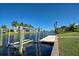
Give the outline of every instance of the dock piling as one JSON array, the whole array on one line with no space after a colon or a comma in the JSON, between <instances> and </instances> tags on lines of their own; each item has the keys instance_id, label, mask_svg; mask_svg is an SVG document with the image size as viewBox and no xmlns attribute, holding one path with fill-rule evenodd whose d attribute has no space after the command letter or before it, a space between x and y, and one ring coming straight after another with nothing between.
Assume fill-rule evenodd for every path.
<instances>
[{"instance_id":1,"label":"dock piling","mask_svg":"<svg viewBox=\"0 0 79 59\"><path fill-rule=\"evenodd\" d=\"M24 31L22 27L20 26L18 34L19 36L20 45L19 46L19 51L20 55L23 55L23 43L24 35Z\"/></svg>"},{"instance_id":2,"label":"dock piling","mask_svg":"<svg viewBox=\"0 0 79 59\"><path fill-rule=\"evenodd\" d=\"M38 30L38 37L37 41L39 44L40 36L40 27Z\"/></svg>"},{"instance_id":3,"label":"dock piling","mask_svg":"<svg viewBox=\"0 0 79 59\"><path fill-rule=\"evenodd\" d=\"M3 29L0 29L0 46L3 46Z\"/></svg>"},{"instance_id":4,"label":"dock piling","mask_svg":"<svg viewBox=\"0 0 79 59\"><path fill-rule=\"evenodd\" d=\"M10 28L8 31L8 44L10 44Z\"/></svg>"}]
</instances>

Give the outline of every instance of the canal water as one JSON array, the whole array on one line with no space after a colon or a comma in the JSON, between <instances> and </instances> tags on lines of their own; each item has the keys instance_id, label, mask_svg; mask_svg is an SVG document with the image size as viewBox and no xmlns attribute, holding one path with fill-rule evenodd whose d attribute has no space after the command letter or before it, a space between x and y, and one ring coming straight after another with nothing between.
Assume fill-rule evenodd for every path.
<instances>
[{"instance_id":1,"label":"canal water","mask_svg":"<svg viewBox=\"0 0 79 59\"><path fill-rule=\"evenodd\" d=\"M33 34L29 35L30 34L25 34L25 40L28 39L35 41L34 42L27 44L24 45L23 50L23 56L50 56L53 48L53 44L41 43L36 43L38 38L38 35L37 34ZM0 56L20 56L19 52L20 51L16 48L7 47L8 40L8 36L4 36L3 39L4 37L3 46L4 47L0 47ZM10 38L10 42L17 42L18 40L18 35L11 35ZM52 33L43 33L45 34L41 33L40 34L40 39L41 39L47 36L48 35L56 35L54 33L50 34Z\"/></svg>"}]
</instances>

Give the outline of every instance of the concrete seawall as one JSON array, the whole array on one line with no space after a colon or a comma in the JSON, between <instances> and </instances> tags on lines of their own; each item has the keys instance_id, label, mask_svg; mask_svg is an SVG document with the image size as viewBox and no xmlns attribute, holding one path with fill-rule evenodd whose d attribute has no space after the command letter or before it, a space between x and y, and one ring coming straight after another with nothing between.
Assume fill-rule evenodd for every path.
<instances>
[{"instance_id":1,"label":"concrete seawall","mask_svg":"<svg viewBox=\"0 0 79 59\"><path fill-rule=\"evenodd\" d=\"M57 36L56 36L53 49L52 48L51 56L59 56L59 47L58 40Z\"/></svg>"}]
</instances>

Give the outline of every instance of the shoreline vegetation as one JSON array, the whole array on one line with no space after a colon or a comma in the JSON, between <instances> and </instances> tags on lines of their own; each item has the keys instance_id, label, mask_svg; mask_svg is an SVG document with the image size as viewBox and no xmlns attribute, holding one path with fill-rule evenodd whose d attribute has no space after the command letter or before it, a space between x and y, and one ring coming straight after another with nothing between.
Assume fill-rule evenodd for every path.
<instances>
[{"instance_id":1,"label":"shoreline vegetation","mask_svg":"<svg viewBox=\"0 0 79 59\"><path fill-rule=\"evenodd\" d=\"M11 24L12 28L9 29L5 24L1 26L0 25L0 29L3 29L3 35L8 35L10 32L10 35L18 34L18 30L20 26L21 27L24 29L24 34L32 34L36 33L36 29L38 30L39 29L40 31L40 28L36 28L32 26L31 24L27 24L23 23L24 22L19 23L15 20L13 20ZM33 28L34 30L30 32L30 30L32 30Z\"/></svg>"},{"instance_id":2,"label":"shoreline vegetation","mask_svg":"<svg viewBox=\"0 0 79 59\"><path fill-rule=\"evenodd\" d=\"M67 26L65 26L57 27L57 23L56 21L55 28L55 33L57 34L59 42L59 55L62 56L79 56L79 38L76 36L79 36L79 24L73 23ZM72 36L73 37L68 37L68 36ZM63 37L63 38L62 39L62 37ZM66 38L65 39L65 37L66 37ZM74 37L76 38L73 38Z\"/></svg>"},{"instance_id":3,"label":"shoreline vegetation","mask_svg":"<svg viewBox=\"0 0 79 59\"><path fill-rule=\"evenodd\" d=\"M34 34L36 32L25 32L25 34ZM11 32L10 31L10 35L18 34L18 32L14 33L16 32ZM9 32L7 32L2 35L8 35L9 33Z\"/></svg>"},{"instance_id":4,"label":"shoreline vegetation","mask_svg":"<svg viewBox=\"0 0 79 59\"><path fill-rule=\"evenodd\" d=\"M60 34L62 33L56 35L61 36L79 36L79 32L65 32L67 33L64 33Z\"/></svg>"}]
</instances>

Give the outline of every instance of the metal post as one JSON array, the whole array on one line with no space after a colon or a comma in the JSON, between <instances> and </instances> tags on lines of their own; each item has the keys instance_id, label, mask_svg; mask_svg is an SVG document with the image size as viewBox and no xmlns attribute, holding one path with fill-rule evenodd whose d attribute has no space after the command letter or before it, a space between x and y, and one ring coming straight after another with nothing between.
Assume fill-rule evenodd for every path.
<instances>
[{"instance_id":1,"label":"metal post","mask_svg":"<svg viewBox=\"0 0 79 59\"><path fill-rule=\"evenodd\" d=\"M3 29L0 29L0 46L3 46Z\"/></svg>"}]
</instances>

